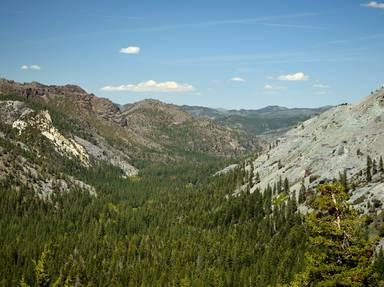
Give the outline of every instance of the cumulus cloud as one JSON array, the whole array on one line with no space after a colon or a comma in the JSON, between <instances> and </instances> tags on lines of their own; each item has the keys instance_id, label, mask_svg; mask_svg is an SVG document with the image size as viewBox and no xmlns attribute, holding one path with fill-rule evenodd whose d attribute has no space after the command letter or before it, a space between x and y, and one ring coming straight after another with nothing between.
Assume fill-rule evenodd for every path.
<instances>
[{"instance_id":1,"label":"cumulus cloud","mask_svg":"<svg viewBox=\"0 0 384 287\"><path fill-rule=\"evenodd\" d=\"M322 84L318 83L313 85L314 88L325 89L329 88L329 86L327 85Z\"/></svg>"},{"instance_id":2,"label":"cumulus cloud","mask_svg":"<svg viewBox=\"0 0 384 287\"><path fill-rule=\"evenodd\" d=\"M278 79L282 81L305 81L309 79L309 76L305 74L302 72L298 72L296 73L284 75L279 76Z\"/></svg>"},{"instance_id":3,"label":"cumulus cloud","mask_svg":"<svg viewBox=\"0 0 384 287\"><path fill-rule=\"evenodd\" d=\"M362 4L362 6L372 8L380 9L384 9L384 4L383 2L371 1L371 2L364 4Z\"/></svg>"},{"instance_id":4,"label":"cumulus cloud","mask_svg":"<svg viewBox=\"0 0 384 287\"><path fill-rule=\"evenodd\" d=\"M268 91L276 91L285 89L285 87L278 86L274 86L269 84L266 84L264 87L265 90Z\"/></svg>"},{"instance_id":5,"label":"cumulus cloud","mask_svg":"<svg viewBox=\"0 0 384 287\"><path fill-rule=\"evenodd\" d=\"M231 78L231 81L240 82L245 82L245 79L244 79L240 77L235 77Z\"/></svg>"},{"instance_id":6,"label":"cumulus cloud","mask_svg":"<svg viewBox=\"0 0 384 287\"><path fill-rule=\"evenodd\" d=\"M183 84L178 83L174 81L158 82L150 80L145 82L141 82L137 84L131 84L115 86L108 86L102 87L102 91L113 92L119 91L132 92L139 92L137 93L144 92L189 92L194 90L194 87L192 85L183 83Z\"/></svg>"},{"instance_id":7,"label":"cumulus cloud","mask_svg":"<svg viewBox=\"0 0 384 287\"><path fill-rule=\"evenodd\" d=\"M41 67L38 65L29 65L31 66L25 65L23 65L19 68L22 70L29 70L27 69L35 70L41 70Z\"/></svg>"},{"instance_id":8,"label":"cumulus cloud","mask_svg":"<svg viewBox=\"0 0 384 287\"><path fill-rule=\"evenodd\" d=\"M134 46L129 46L125 48L121 48L120 51L120 53L127 54L139 54L140 52L140 47Z\"/></svg>"}]
</instances>

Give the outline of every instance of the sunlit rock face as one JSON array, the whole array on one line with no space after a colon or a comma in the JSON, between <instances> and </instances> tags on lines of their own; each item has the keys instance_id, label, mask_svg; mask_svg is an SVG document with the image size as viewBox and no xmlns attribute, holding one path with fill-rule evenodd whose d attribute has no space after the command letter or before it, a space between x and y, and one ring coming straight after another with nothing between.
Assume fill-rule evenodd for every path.
<instances>
[{"instance_id":1,"label":"sunlit rock face","mask_svg":"<svg viewBox=\"0 0 384 287\"><path fill-rule=\"evenodd\" d=\"M54 146L56 151L64 155L69 157L78 159L84 166L89 166L89 157L85 150L82 146L72 139L69 139L62 135L53 125L51 117L48 111L38 111L40 112L23 114L20 118L13 122L12 126L20 131L18 132L21 133L27 128L30 127L38 129L44 137L51 141Z\"/></svg>"},{"instance_id":2,"label":"sunlit rock face","mask_svg":"<svg viewBox=\"0 0 384 287\"><path fill-rule=\"evenodd\" d=\"M355 200L365 193L369 193L359 205L363 207L369 199L375 199L384 200L384 190L379 175L373 177L373 181L367 185L364 178L367 156L378 162L380 157L384 155L384 89L380 89L356 104L342 104L327 111L318 116L304 122L297 127L289 131L277 141L276 146L258 158L246 167L249 171L253 163L254 174L259 173L260 177L260 182L253 185L250 192L254 192L257 188L263 190L268 184L272 185L280 178L287 178L291 184L291 191L298 193L303 179L306 186L311 188L319 183L336 178L345 170L349 179L355 181L358 185L353 192L351 201ZM243 185L237 192L246 189Z\"/></svg>"}]
</instances>

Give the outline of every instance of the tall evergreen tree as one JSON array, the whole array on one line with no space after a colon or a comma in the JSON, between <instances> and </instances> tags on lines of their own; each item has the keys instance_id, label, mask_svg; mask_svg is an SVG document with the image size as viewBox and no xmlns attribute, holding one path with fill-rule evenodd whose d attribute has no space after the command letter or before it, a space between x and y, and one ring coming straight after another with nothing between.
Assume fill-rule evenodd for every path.
<instances>
[{"instance_id":1,"label":"tall evergreen tree","mask_svg":"<svg viewBox=\"0 0 384 287\"><path fill-rule=\"evenodd\" d=\"M372 173L374 176L377 172L377 165L376 160L373 160L372 165Z\"/></svg>"},{"instance_id":2,"label":"tall evergreen tree","mask_svg":"<svg viewBox=\"0 0 384 287\"><path fill-rule=\"evenodd\" d=\"M301 183L300 191L299 192L298 203L301 204L305 202L305 194L306 190L304 182L304 177Z\"/></svg>"},{"instance_id":3,"label":"tall evergreen tree","mask_svg":"<svg viewBox=\"0 0 384 287\"><path fill-rule=\"evenodd\" d=\"M357 213L347 203L348 195L343 188L341 184L327 184L319 186L318 191L318 195L310 205L315 211L306 216L305 223L309 232L309 243L310 245L305 257L306 265L304 272L297 275L291 286L377 286L373 275L372 262L374 250L373 245L361 236L361 230L362 222Z\"/></svg>"},{"instance_id":4,"label":"tall evergreen tree","mask_svg":"<svg viewBox=\"0 0 384 287\"><path fill-rule=\"evenodd\" d=\"M384 253L383 248L381 248L377 255L374 266L374 269L376 277L380 280L380 284L382 284L378 286L384 286Z\"/></svg>"},{"instance_id":5,"label":"tall evergreen tree","mask_svg":"<svg viewBox=\"0 0 384 287\"><path fill-rule=\"evenodd\" d=\"M285 178L284 183L284 192L287 194L289 194L290 189L289 184L288 178Z\"/></svg>"},{"instance_id":6,"label":"tall evergreen tree","mask_svg":"<svg viewBox=\"0 0 384 287\"><path fill-rule=\"evenodd\" d=\"M46 246L37 262L35 260L34 262L35 268L36 286L39 287L49 287L50 283L50 278L47 272L46 267L46 262L48 258L49 252L49 251Z\"/></svg>"},{"instance_id":7,"label":"tall evergreen tree","mask_svg":"<svg viewBox=\"0 0 384 287\"><path fill-rule=\"evenodd\" d=\"M343 173L339 173L339 180L343 187L346 192L350 191L349 190L348 181L346 169L344 169Z\"/></svg>"},{"instance_id":8,"label":"tall evergreen tree","mask_svg":"<svg viewBox=\"0 0 384 287\"><path fill-rule=\"evenodd\" d=\"M369 183L372 179L372 171L371 173L372 165L372 160L370 156L368 154L367 158L366 171L366 179Z\"/></svg>"},{"instance_id":9,"label":"tall evergreen tree","mask_svg":"<svg viewBox=\"0 0 384 287\"><path fill-rule=\"evenodd\" d=\"M276 188L277 194L281 193L282 191L282 184L283 186L282 178L283 177L279 176L279 180L278 180Z\"/></svg>"}]
</instances>

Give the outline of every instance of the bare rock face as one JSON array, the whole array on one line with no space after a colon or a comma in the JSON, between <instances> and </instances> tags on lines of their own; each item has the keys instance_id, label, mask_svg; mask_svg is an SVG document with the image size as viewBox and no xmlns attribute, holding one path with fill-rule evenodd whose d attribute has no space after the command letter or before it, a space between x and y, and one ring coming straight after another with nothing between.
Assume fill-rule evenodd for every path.
<instances>
[{"instance_id":1,"label":"bare rock face","mask_svg":"<svg viewBox=\"0 0 384 287\"><path fill-rule=\"evenodd\" d=\"M380 156L384 156L384 89L380 89L357 104L344 104L333 108L291 130L278 140L278 145L252 162L255 174L259 173L261 181L252 187L251 192L258 188L262 190L269 184L273 185L280 177L288 179L291 184L291 191L299 191L303 179L306 186L310 187L322 182L336 178L346 169L348 178L356 178L357 174L366 170L367 155L378 162ZM374 191L372 197L384 201L384 189L375 186L382 183L378 181L372 183L369 189ZM361 195L360 187L356 188L352 200ZM250 170L250 165L246 168Z\"/></svg>"},{"instance_id":2,"label":"bare rock face","mask_svg":"<svg viewBox=\"0 0 384 287\"><path fill-rule=\"evenodd\" d=\"M11 125L15 121L23 114L27 114L34 111L26 107L24 103L19 101L0 101L0 121L5 124Z\"/></svg>"},{"instance_id":3,"label":"bare rock face","mask_svg":"<svg viewBox=\"0 0 384 287\"><path fill-rule=\"evenodd\" d=\"M31 97L42 96L51 94L54 95L60 95L83 94L87 94L84 90L79 87L75 85L70 85L60 86L52 85L48 86L41 84L37 82L25 83L21 84L11 80L0 79L0 93L12 93L17 94L22 96Z\"/></svg>"},{"instance_id":4,"label":"bare rock face","mask_svg":"<svg viewBox=\"0 0 384 287\"><path fill-rule=\"evenodd\" d=\"M29 98L34 98L39 97L47 101L59 97L65 97L70 100L78 106L80 111L87 112L92 112L104 119L120 124L124 125L125 121L121 117L119 108L108 99L96 97L94 94L90 94L81 88L75 85L65 85L61 86L53 85L44 85L36 82L28 83L23 83L23 84L8 80L0 79L0 94L14 94Z\"/></svg>"},{"instance_id":5,"label":"bare rock face","mask_svg":"<svg viewBox=\"0 0 384 287\"><path fill-rule=\"evenodd\" d=\"M118 167L124 172L124 177L128 177L133 176L138 174L138 170L128 162L131 160L121 151L107 144L103 138L99 137L97 139L98 144L96 145L84 139L75 136L74 140L84 148L88 154L92 156L94 159L108 162L114 166Z\"/></svg>"},{"instance_id":6,"label":"bare rock face","mask_svg":"<svg viewBox=\"0 0 384 287\"><path fill-rule=\"evenodd\" d=\"M51 117L48 111L35 112L32 111L26 114L25 112L16 120L12 123L12 127L18 130L21 135L24 130L30 127L36 128L46 138L50 141L58 153L71 157L72 157L78 160L84 165L88 167L90 163L89 161L89 157L85 149L79 144L71 138L67 138L58 131L53 125Z\"/></svg>"}]
</instances>

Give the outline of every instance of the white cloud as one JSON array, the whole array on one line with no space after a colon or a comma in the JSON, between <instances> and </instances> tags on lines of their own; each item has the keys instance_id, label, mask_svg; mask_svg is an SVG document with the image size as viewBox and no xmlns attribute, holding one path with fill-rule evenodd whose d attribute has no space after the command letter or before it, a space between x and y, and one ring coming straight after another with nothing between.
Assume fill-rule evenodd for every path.
<instances>
[{"instance_id":1,"label":"white cloud","mask_svg":"<svg viewBox=\"0 0 384 287\"><path fill-rule=\"evenodd\" d=\"M267 83L264 87L265 90L270 91L274 91L281 90L285 89L285 87L277 86L275 86L268 84Z\"/></svg>"},{"instance_id":2,"label":"white cloud","mask_svg":"<svg viewBox=\"0 0 384 287\"><path fill-rule=\"evenodd\" d=\"M322 84L318 83L313 85L314 88L325 89L329 88L329 86L327 85Z\"/></svg>"},{"instance_id":3,"label":"white cloud","mask_svg":"<svg viewBox=\"0 0 384 287\"><path fill-rule=\"evenodd\" d=\"M41 70L41 67L38 65L31 65L29 68L33 70Z\"/></svg>"},{"instance_id":4,"label":"white cloud","mask_svg":"<svg viewBox=\"0 0 384 287\"><path fill-rule=\"evenodd\" d=\"M189 84L181 84L174 81L159 82L159 83L153 80L148 80L150 81L143 82L136 84L131 84L116 86L108 86L102 87L102 91L113 92L119 91L134 92L139 92L137 93L144 92L189 92L194 90L193 86Z\"/></svg>"},{"instance_id":5,"label":"white cloud","mask_svg":"<svg viewBox=\"0 0 384 287\"><path fill-rule=\"evenodd\" d=\"M245 79L244 79L240 77L235 77L231 78L231 81L240 82L245 82Z\"/></svg>"},{"instance_id":6,"label":"white cloud","mask_svg":"<svg viewBox=\"0 0 384 287\"><path fill-rule=\"evenodd\" d=\"M35 70L41 70L41 67L38 65L29 65L31 66L25 65L23 65L19 68L22 70L29 70L27 69Z\"/></svg>"},{"instance_id":7,"label":"white cloud","mask_svg":"<svg viewBox=\"0 0 384 287\"><path fill-rule=\"evenodd\" d=\"M139 54L141 49L139 48L141 47L133 46L129 46L125 48L121 48L120 51L120 53L129 54Z\"/></svg>"},{"instance_id":8,"label":"white cloud","mask_svg":"<svg viewBox=\"0 0 384 287\"><path fill-rule=\"evenodd\" d=\"M304 74L303 72L296 72L298 73L283 75L279 76L278 79L282 81L305 81L309 79L309 76Z\"/></svg>"},{"instance_id":9,"label":"white cloud","mask_svg":"<svg viewBox=\"0 0 384 287\"><path fill-rule=\"evenodd\" d=\"M384 3L382 2L372 1L366 4L361 4L362 6L372 8L380 9L384 9Z\"/></svg>"}]
</instances>

